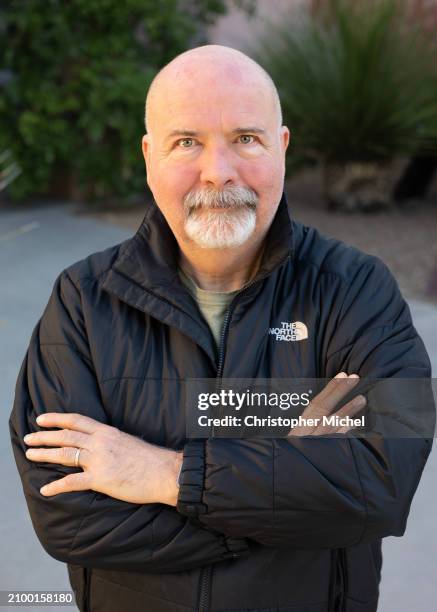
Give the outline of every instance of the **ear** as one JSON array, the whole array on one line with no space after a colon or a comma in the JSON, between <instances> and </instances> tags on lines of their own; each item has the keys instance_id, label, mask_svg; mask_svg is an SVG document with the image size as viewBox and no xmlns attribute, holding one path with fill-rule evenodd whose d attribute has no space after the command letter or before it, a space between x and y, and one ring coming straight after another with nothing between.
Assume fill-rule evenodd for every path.
<instances>
[{"instance_id":1,"label":"ear","mask_svg":"<svg viewBox=\"0 0 437 612\"><path fill-rule=\"evenodd\" d=\"M285 153L288 147L290 142L291 136L290 132L287 126L281 126L281 133L280 138L284 153Z\"/></svg>"},{"instance_id":2,"label":"ear","mask_svg":"<svg viewBox=\"0 0 437 612\"><path fill-rule=\"evenodd\" d=\"M146 181L150 189L151 189L150 181L151 173L150 161L151 149L150 135L146 134L142 137L142 150L145 163L146 167Z\"/></svg>"},{"instance_id":3,"label":"ear","mask_svg":"<svg viewBox=\"0 0 437 612\"><path fill-rule=\"evenodd\" d=\"M146 165L146 169L147 169L149 160L150 152L150 137L147 133L142 138L142 149L144 160Z\"/></svg>"}]
</instances>

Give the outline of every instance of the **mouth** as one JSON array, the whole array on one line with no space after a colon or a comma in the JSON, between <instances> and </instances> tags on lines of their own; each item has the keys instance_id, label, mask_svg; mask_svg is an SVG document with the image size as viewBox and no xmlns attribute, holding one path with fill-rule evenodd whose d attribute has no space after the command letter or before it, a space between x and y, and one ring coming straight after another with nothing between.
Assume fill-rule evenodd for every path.
<instances>
[{"instance_id":1,"label":"mouth","mask_svg":"<svg viewBox=\"0 0 437 612\"><path fill-rule=\"evenodd\" d=\"M198 207L193 208L192 210L206 211L212 210L217 211L221 211L221 210L225 211L238 212L247 208L251 209L255 209L256 205L249 203L237 204L226 204L220 203L218 204L202 205Z\"/></svg>"}]
</instances>

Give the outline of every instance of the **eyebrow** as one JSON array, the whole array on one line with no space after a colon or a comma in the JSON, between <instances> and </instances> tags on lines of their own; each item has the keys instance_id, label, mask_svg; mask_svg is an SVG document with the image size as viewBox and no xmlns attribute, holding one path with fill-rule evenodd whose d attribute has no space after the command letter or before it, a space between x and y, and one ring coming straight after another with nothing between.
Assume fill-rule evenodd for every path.
<instances>
[{"instance_id":1,"label":"eyebrow","mask_svg":"<svg viewBox=\"0 0 437 612\"><path fill-rule=\"evenodd\" d=\"M183 129L175 129L170 132L166 138L166 140L177 136L182 137L194 137L199 136L201 132L191 130ZM264 134L267 132L263 129L258 127L252 126L247 127L240 127L232 130L231 134L244 134L249 133L260 134Z\"/></svg>"}]
</instances>

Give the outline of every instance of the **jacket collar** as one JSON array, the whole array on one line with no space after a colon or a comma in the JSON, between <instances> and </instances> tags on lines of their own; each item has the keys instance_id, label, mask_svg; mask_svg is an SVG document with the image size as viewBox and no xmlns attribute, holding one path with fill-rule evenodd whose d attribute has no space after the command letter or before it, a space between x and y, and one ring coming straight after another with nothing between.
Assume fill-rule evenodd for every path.
<instances>
[{"instance_id":1,"label":"jacket collar","mask_svg":"<svg viewBox=\"0 0 437 612\"><path fill-rule=\"evenodd\" d=\"M146 312L166 323L177 327L182 331L193 337L212 355L214 351L211 333L206 323L200 315L197 305L180 280L178 272L178 246L175 237L156 203L152 201L135 235L123 243L112 266L100 280L102 288L117 296L121 300L138 309ZM245 294L247 300L259 285L258 281L266 277L285 262L293 254L294 240L293 223L291 219L284 191L266 238L266 245L258 271ZM198 341L202 335L210 338L206 342Z\"/></svg>"},{"instance_id":2,"label":"jacket collar","mask_svg":"<svg viewBox=\"0 0 437 612\"><path fill-rule=\"evenodd\" d=\"M175 284L179 285L178 264L178 247L175 237L156 203L152 202L143 219L135 235L123 244L118 256L113 265L114 270L143 288L170 297L167 292L173 292ZM268 275L293 252L293 228L284 191L266 238L266 245L258 272L253 282Z\"/></svg>"}]
</instances>

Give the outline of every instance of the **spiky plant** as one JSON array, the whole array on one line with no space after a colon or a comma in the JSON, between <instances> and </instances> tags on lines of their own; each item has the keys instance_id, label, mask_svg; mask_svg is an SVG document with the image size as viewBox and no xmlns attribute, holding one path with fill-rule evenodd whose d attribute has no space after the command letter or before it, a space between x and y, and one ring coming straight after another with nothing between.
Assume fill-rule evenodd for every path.
<instances>
[{"instance_id":1,"label":"spiky plant","mask_svg":"<svg viewBox=\"0 0 437 612\"><path fill-rule=\"evenodd\" d=\"M325 165L339 165L357 162L385 162L399 156L407 156L437 150L437 48L431 35L413 21L403 0L319 0L317 10L307 10L297 16L296 11L276 25L270 24L267 33L251 51L251 55L265 67L275 81L281 96L285 122L293 132L293 142L289 156L291 163L297 159L321 161Z\"/></svg>"}]
</instances>

